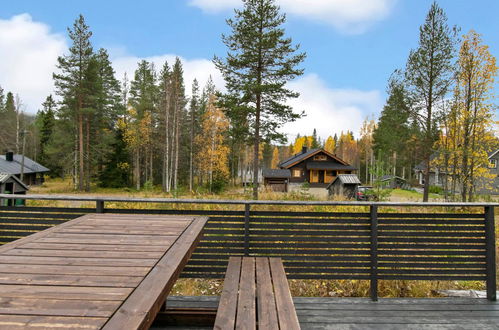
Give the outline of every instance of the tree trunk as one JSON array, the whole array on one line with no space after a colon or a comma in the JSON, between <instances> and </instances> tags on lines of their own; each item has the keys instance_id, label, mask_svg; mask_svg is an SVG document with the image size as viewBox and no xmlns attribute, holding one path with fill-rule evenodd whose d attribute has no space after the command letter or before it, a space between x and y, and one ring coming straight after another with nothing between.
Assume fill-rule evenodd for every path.
<instances>
[{"instance_id":1,"label":"tree trunk","mask_svg":"<svg viewBox=\"0 0 499 330\"><path fill-rule=\"evenodd\" d=\"M253 173L253 199L258 200L258 180L259 158L259 154L260 132L260 118L261 98L261 94L257 92L256 99L256 103L255 126L254 146Z\"/></svg>"},{"instance_id":2,"label":"tree trunk","mask_svg":"<svg viewBox=\"0 0 499 330\"><path fill-rule=\"evenodd\" d=\"M78 190L83 191L84 187L84 143L83 122L83 115L80 113L78 117L79 132L78 136L79 146L79 169L78 186Z\"/></svg>"}]
</instances>

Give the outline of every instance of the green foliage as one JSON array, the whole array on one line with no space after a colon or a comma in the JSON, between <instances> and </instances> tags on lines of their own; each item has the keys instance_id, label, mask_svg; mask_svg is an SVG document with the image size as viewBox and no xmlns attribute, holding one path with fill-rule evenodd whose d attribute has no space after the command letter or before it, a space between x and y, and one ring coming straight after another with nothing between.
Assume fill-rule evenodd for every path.
<instances>
[{"instance_id":1,"label":"green foliage","mask_svg":"<svg viewBox=\"0 0 499 330\"><path fill-rule=\"evenodd\" d=\"M114 188L126 187L130 185L130 173L131 167L129 163L130 156L127 150L125 142L123 140L123 132L118 128L114 142L109 146L112 150L111 154L106 163L103 164L103 169L99 176L99 186L103 187Z\"/></svg>"},{"instance_id":2,"label":"green foliage","mask_svg":"<svg viewBox=\"0 0 499 330\"><path fill-rule=\"evenodd\" d=\"M384 201L388 200L388 199L391 194L392 190L390 189L384 189L384 184L381 180L381 177L384 175L386 168L384 161L380 160L374 166L370 168L370 174L374 176L373 189L366 190L366 194L369 200L378 201Z\"/></svg>"},{"instance_id":3,"label":"green foliage","mask_svg":"<svg viewBox=\"0 0 499 330\"><path fill-rule=\"evenodd\" d=\"M444 190L441 186L437 186L431 185L429 187L429 192L433 194L443 194Z\"/></svg>"},{"instance_id":4,"label":"green foliage","mask_svg":"<svg viewBox=\"0 0 499 330\"><path fill-rule=\"evenodd\" d=\"M438 102L445 98L451 87L454 74L454 64L453 60L455 56L458 30L455 26L452 30L447 24L447 18L444 12L434 1L421 28L418 48L410 52L406 68L405 76L407 87L411 100L411 113L424 135L421 142L425 164L429 164L430 157L433 152L433 146L438 137L438 128L435 111ZM429 187L428 173L426 173L423 201L428 201Z\"/></svg>"},{"instance_id":5,"label":"green foliage","mask_svg":"<svg viewBox=\"0 0 499 330\"><path fill-rule=\"evenodd\" d=\"M296 67L305 59L305 53L297 53L298 47L292 45L292 40L286 37L282 26L286 20L285 15L279 13L279 9L274 0L244 0L242 9L236 9L234 18L228 19L227 23L231 29L231 35L222 35L222 40L229 50L225 60L215 57L214 62L216 66L222 73L226 82L227 93L220 99L221 106L227 111L227 116L231 121L234 134L244 141L251 141L254 146L254 183L253 197L258 198L258 190L257 173L259 169L259 146L261 141L284 141L285 137L278 130L284 123L295 120L300 117L286 102L289 98L295 98L299 94L284 87L287 82L303 74L303 70Z\"/></svg>"}]
</instances>

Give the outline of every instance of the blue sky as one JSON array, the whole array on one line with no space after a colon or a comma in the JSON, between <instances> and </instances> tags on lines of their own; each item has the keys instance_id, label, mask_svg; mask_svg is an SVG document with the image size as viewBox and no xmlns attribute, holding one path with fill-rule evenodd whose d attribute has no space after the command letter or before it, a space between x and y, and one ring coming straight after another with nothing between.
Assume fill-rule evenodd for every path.
<instances>
[{"instance_id":1,"label":"blue sky","mask_svg":"<svg viewBox=\"0 0 499 330\"><path fill-rule=\"evenodd\" d=\"M7 58L0 66L0 87L18 93L25 102L26 111L35 112L44 96L51 91L50 76L57 52L63 52L67 46L66 29L81 12L94 33L93 42L95 48L104 47L110 50L118 75L133 72L135 62L143 57L158 62L178 56L185 60L187 81L197 76L203 83L209 74L217 75L209 61L215 54L223 55L226 50L220 39L220 34L229 32L224 20L231 15L236 0L182 0L133 2L108 0L66 1L44 1L24 0L3 3L0 15L0 59ZM302 93L302 97L292 103L300 110L305 110L309 115L304 119L283 129L292 136L298 132L309 133L316 126L323 137L347 128L357 132L361 122L365 117L378 115L384 102L386 82L393 70L404 66L410 49L417 46L419 29L431 4L430 0L306 0L280 0L284 10L288 11L287 32L308 56L304 64L305 76L290 84ZM459 25L464 33L471 29L478 31L494 55L499 55L499 24L497 17L499 1L487 0L440 0L438 4L445 9L451 25ZM34 63L47 68L34 70L41 80L38 84L34 81L39 78L26 79L20 72ZM15 55L24 51L34 53L26 58ZM221 77L215 77L218 84L222 84Z\"/></svg>"}]
</instances>

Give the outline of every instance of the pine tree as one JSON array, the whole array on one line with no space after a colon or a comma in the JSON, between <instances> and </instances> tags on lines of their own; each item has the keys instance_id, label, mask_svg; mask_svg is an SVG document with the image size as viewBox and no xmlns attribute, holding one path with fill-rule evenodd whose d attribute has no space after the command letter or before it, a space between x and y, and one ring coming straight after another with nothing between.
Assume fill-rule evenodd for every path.
<instances>
[{"instance_id":1,"label":"pine tree","mask_svg":"<svg viewBox=\"0 0 499 330\"><path fill-rule=\"evenodd\" d=\"M434 2L429 11L425 22L420 28L419 48L411 51L408 60L406 70L406 78L408 85L408 90L412 99L412 111L424 134L423 142L424 150L424 160L426 167L423 201L427 203L429 194L429 181L430 159L433 152L433 145L437 137L437 128L434 112L437 102L441 101L447 94L452 84L452 76L454 71L453 60L455 52L457 29L450 29L447 23L447 18L443 10Z\"/></svg>"},{"instance_id":2,"label":"pine tree","mask_svg":"<svg viewBox=\"0 0 499 330\"><path fill-rule=\"evenodd\" d=\"M225 79L228 92L222 103L231 121L236 117L237 123L247 127L252 138L253 148L253 198L258 199L259 146L261 141L283 140L284 136L277 131L284 123L295 120L299 117L285 101L290 98L296 98L298 94L285 88L286 82L303 74L303 70L295 68L306 58L304 53L296 53L298 47L293 46L290 38L285 37L285 33L282 27L286 20L285 15L279 14L279 9L274 0L243 0L243 10L235 9L235 18L226 21L232 30L232 35L222 37L223 41L230 51L225 60L215 57L214 61L216 66L220 69Z\"/></svg>"},{"instance_id":3,"label":"pine tree","mask_svg":"<svg viewBox=\"0 0 499 330\"><path fill-rule=\"evenodd\" d=\"M195 78L192 85L192 90L190 103L189 116L190 125L189 148L189 190L192 191L193 189L194 165L193 158L194 160L194 154L197 150L195 148L194 139L197 134L198 130L198 124L199 102L199 86L198 82Z\"/></svg>"},{"instance_id":4,"label":"pine tree","mask_svg":"<svg viewBox=\"0 0 499 330\"><path fill-rule=\"evenodd\" d=\"M124 136L131 150L133 161L133 175L136 188L139 190L143 183L153 181L153 156L154 152L153 135L157 110L156 105L157 92L155 71L153 65L149 62L142 60L139 64L134 74L134 78L131 82L129 104L131 108L128 112L129 120L124 131Z\"/></svg>"},{"instance_id":5,"label":"pine tree","mask_svg":"<svg viewBox=\"0 0 499 330\"><path fill-rule=\"evenodd\" d=\"M68 33L72 43L68 55L59 56L57 68L59 72L53 74L55 85L57 89L57 94L63 98L63 106L59 111L59 117L69 120L73 124L74 130L74 152L78 154L75 163L75 174L77 173L78 181L77 186L79 190L84 190L85 181L89 179L85 177L86 160L85 157L86 150L85 145L85 125L88 125L88 118L84 109L86 101L88 102L89 94L87 88L89 84L85 84L85 75L92 58L93 50L90 41L92 34L85 22L84 18L81 14L73 25L72 29L68 29Z\"/></svg>"}]
</instances>

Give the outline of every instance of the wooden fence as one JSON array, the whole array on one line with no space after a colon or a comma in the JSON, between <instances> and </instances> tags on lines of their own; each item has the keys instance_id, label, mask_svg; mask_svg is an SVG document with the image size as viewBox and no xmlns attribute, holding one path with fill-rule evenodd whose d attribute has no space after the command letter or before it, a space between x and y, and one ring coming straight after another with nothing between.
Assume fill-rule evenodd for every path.
<instances>
[{"instance_id":1,"label":"wooden fence","mask_svg":"<svg viewBox=\"0 0 499 330\"><path fill-rule=\"evenodd\" d=\"M377 280L465 280L486 282L488 299L496 300L496 257L494 215L494 204L476 203L385 203L363 202L312 202L209 200L75 197L42 195L20 195L15 198L27 199L95 203L95 208L64 207L0 206L0 244L5 243L78 217L87 213L130 213L198 215L209 216L203 238L181 276L192 278L223 278L229 256L237 255L264 256L277 256L283 259L288 277L292 279L358 279L371 281L371 298L377 300ZM153 203L156 208L139 209L130 207L129 203ZM106 207L107 203L114 205L127 202L127 208ZM347 212L335 211L339 206L356 210ZM224 205L231 210L216 210ZM13 196L0 195L0 199Z\"/></svg>"}]
</instances>

